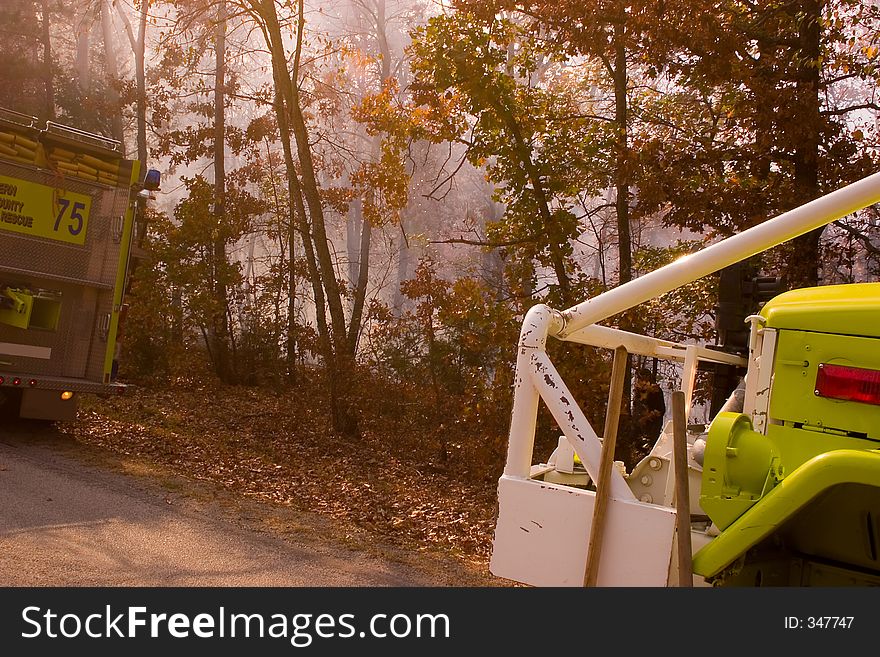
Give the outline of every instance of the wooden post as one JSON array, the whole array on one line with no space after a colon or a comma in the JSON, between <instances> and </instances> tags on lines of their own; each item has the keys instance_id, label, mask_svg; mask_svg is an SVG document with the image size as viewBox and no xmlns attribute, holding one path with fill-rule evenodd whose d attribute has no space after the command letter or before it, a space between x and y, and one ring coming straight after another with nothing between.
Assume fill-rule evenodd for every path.
<instances>
[{"instance_id":1,"label":"wooden post","mask_svg":"<svg viewBox=\"0 0 880 657\"><path fill-rule=\"evenodd\" d=\"M685 392L675 390L672 394L673 447L674 484L675 496L679 587L689 587L693 586L692 555L687 454Z\"/></svg>"},{"instance_id":2,"label":"wooden post","mask_svg":"<svg viewBox=\"0 0 880 657\"><path fill-rule=\"evenodd\" d=\"M627 352L626 347L620 346L615 349L605 422L599 474L596 484L596 496L592 521L584 582L584 586L595 587L597 583L607 508L610 491L610 479L613 465L617 434L627 370Z\"/></svg>"}]
</instances>

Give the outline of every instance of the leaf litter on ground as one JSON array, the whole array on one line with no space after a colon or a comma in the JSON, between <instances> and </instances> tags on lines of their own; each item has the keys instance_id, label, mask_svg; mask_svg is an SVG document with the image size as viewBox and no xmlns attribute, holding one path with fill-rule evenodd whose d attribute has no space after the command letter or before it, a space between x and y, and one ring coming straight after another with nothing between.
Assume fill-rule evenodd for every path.
<instances>
[{"instance_id":1,"label":"leaf litter on ground","mask_svg":"<svg viewBox=\"0 0 880 657\"><path fill-rule=\"evenodd\" d=\"M494 481L472 481L464 470L434 468L418 450L404 448L394 437L367 430L359 441L343 441L328 433L326 416L312 399L258 389L213 385L164 388L133 387L123 396L85 400L76 421L63 430L77 441L132 458L147 460L184 476L207 481L243 496L329 517L339 524L380 537L389 544L410 551L443 553L486 573L497 506Z\"/></svg>"}]
</instances>

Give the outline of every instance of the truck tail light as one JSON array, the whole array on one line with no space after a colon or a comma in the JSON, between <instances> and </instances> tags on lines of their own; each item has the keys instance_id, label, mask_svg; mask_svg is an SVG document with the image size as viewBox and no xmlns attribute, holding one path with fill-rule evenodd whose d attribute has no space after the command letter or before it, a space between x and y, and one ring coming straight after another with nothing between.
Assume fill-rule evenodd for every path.
<instances>
[{"instance_id":1,"label":"truck tail light","mask_svg":"<svg viewBox=\"0 0 880 657\"><path fill-rule=\"evenodd\" d=\"M880 405L880 371L839 365L819 364L815 390L815 396Z\"/></svg>"}]
</instances>

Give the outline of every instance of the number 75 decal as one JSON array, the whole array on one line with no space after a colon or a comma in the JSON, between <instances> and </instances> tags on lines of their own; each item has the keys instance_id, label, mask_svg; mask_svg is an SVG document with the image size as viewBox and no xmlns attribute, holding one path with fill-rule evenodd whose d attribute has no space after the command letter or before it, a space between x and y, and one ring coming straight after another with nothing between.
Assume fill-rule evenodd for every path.
<instances>
[{"instance_id":1,"label":"number 75 decal","mask_svg":"<svg viewBox=\"0 0 880 657\"><path fill-rule=\"evenodd\" d=\"M60 209L56 218L53 231L57 232L62 221L67 213L69 207L70 211L66 227L69 233L73 236L79 235L83 228L84 224L84 218L81 211L86 209L86 204L79 202L74 202L71 207L70 201L65 198L58 198Z\"/></svg>"}]
</instances>

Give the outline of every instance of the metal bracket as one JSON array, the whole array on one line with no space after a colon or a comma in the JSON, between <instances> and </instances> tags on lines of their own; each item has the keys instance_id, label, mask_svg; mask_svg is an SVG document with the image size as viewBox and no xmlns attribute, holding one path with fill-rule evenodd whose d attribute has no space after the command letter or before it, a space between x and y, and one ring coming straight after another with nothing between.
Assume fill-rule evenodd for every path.
<instances>
[{"instance_id":1,"label":"metal bracket","mask_svg":"<svg viewBox=\"0 0 880 657\"><path fill-rule=\"evenodd\" d=\"M112 218L111 223L111 233L113 241L117 244L121 243L124 230L124 225L125 219L124 215L117 215Z\"/></svg>"},{"instance_id":2,"label":"metal bracket","mask_svg":"<svg viewBox=\"0 0 880 657\"><path fill-rule=\"evenodd\" d=\"M99 327L99 333L102 341L106 342L108 337L111 323L111 313L106 313L101 316Z\"/></svg>"}]
</instances>

